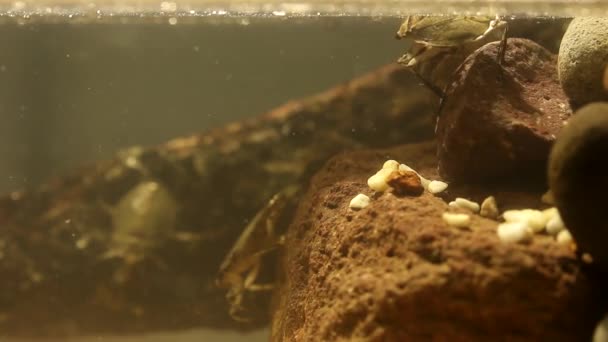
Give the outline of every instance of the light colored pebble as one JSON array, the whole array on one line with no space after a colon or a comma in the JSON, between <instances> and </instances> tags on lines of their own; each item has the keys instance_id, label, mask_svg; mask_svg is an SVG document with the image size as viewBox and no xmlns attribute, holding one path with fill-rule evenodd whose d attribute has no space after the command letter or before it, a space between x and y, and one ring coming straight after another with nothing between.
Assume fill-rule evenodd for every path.
<instances>
[{"instance_id":1,"label":"light colored pebble","mask_svg":"<svg viewBox=\"0 0 608 342\"><path fill-rule=\"evenodd\" d=\"M545 216L540 210L530 209L523 209L521 210L508 210L503 213L503 217L506 222L522 222L528 225L529 228L535 233L541 232L545 227L547 220Z\"/></svg>"},{"instance_id":2,"label":"light colored pebble","mask_svg":"<svg viewBox=\"0 0 608 342\"><path fill-rule=\"evenodd\" d=\"M448 225L462 228L469 227L471 222L470 216L468 214L452 213L450 213L446 212L442 214L442 218Z\"/></svg>"},{"instance_id":3,"label":"light colored pebble","mask_svg":"<svg viewBox=\"0 0 608 342\"><path fill-rule=\"evenodd\" d=\"M479 204L475 202L471 201L467 199L458 197L453 201L448 204L450 207L466 209L470 210L475 213L479 212L480 208Z\"/></svg>"},{"instance_id":4,"label":"light colored pebble","mask_svg":"<svg viewBox=\"0 0 608 342\"><path fill-rule=\"evenodd\" d=\"M551 235L555 235L562 231L566 228L558 212L549 219L547 223L546 228L547 233Z\"/></svg>"},{"instance_id":5,"label":"light colored pebble","mask_svg":"<svg viewBox=\"0 0 608 342\"><path fill-rule=\"evenodd\" d=\"M525 241L529 239L532 235L532 232L525 222L508 222L499 224L497 228L497 234L500 240L505 243L515 243Z\"/></svg>"},{"instance_id":6,"label":"light colored pebble","mask_svg":"<svg viewBox=\"0 0 608 342\"><path fill-rule=\"evenodd\" d=\"M398 169L401 171L411 171L416 172L416 171L412 169L412 168L405 164L400 164Z\"/></svg>"},{"instance_id":7,"label":"light colored pebble","mask_svg":"<svg viewBox=\"0 0 608 342\"><path fill-rule=\"evenodd\" d=\"M375 191L381 192L385 191L389 189L389 185L387 183L388 176L394 171L390 169L382 169L368 179L367 183L370 188Z\"/></svg>"},{"instance_id":8,"label":"light colored pebble","mask_svg":"<svg viewBox=\"0 0 608 342\"><path fill-rule=\"evenodd\" d=\"M441 181L433 180L434 181L430 181L428 185L428 191L433 194L436 194L441 192L448 188L448 184L446 183Z\"/></svg>"},{"instance_id":9,"label":"light colored pebble","mask_svg":"<svg viewBox=\"0 0 608 342\"><path fill-rule=\"evenodd\" d=\"M483 218L484 217L492 219L496 219L499 216L499 212L497 206L496 200L493 196L489 196L482 202L480 210L480 214Z\"/></svg>"},{"instance_id":10,"label":"light colored pebble","mask_svg":"<svg viewBox=\"0 0 608 342\"><path fill-rule=\"evenodd\" d=\"M370 198L364 194L358 194L352 199L351 200L349 206L350 208L355 210L362 209L368 206L370 202Z\"/></svg>"},{"instance_id":11,"label":"light colored pebble","mask_svg":"<svg viewBox=\"0 0 608 342\"><path fill-rule=\"evenodd\" d=\"M394 160L387 160L383 165L382 169L389 169L393 171L398 170L400 165L399 162L398 162Z\"/></svg>"},{"instance_id":12,"label":"light colored pebble","mask_svg":"<svg viewBox=\"0 0 608 342\"><path fill-rule=\"evenodd\" d=\"M557 234L556 240L558 244L563 245L567 245L573 242L573 238L570 232L566 229L564 229Z\"/></svg>"}]
</instances>

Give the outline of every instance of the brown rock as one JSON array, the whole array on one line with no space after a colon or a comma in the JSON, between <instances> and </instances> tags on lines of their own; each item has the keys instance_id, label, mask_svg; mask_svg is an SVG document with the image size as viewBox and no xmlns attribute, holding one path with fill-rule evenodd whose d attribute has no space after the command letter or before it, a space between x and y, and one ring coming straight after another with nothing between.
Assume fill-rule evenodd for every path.
<instances>
[{"instance_id":1,"label":"brown rock","mask_svg":"<svg viewBox=\"0 0 608 342\"><path fill-rule=\"evenodd\" d=\"M389 176L387 180L388 185L393 188L393 193L399 196L405 196L409 195L413 196L417 196L421 195L424 191L420 178L416 172L410 171L393 171Z\"/></svg>"},{"instance_id":2,"label":"brown rock","mask_svg":"<svg viewBox=\"0 0 608 342\"><path fill-rule=\"evenodd\" d=\"M349 199L357 193L370 193L365 180L388 157L410 165L425 177L436 178L432 144L422 144L381 151L361 151L343 155L330 160L324 169L315 176L288 232L284 264L286 278L278 292L277 305L272 327L273 341L490 341L498 340L523 341L545 340L588 341L597 317L591 282L583 274L575 257L569 249L559 245L548 236L537 236L528 244L503 244L496 237L496 222L474 215L470 231L450 228L441 220L441 215L448 207L444 201L425 192L421 197L397 197L385 194L375 199L364 210L353 212L348 210ZM497 192L495 196L500 203L512 203L508 194ZM518 193L521 197L540 198L540 193Z\"/></svg>"},{"instance_id":3,"label":"brown rock","mask_svg":"<svg viewBox=\"0 0 608 342\"><path fill-rule=\"evenodd\" d=\"M551 192L564 222L572 234L581 252L590 253L594 260L594 264L608 274L608 222L606 218L606 202L605 197L608 190L608 183L605 176L608 171L608 160L605 155L608 148L608 103L596 102L585 106L578 110L560 134L551 152L548 175Z\"/></svg>"},{"instance_id":4,"label":"brown rock","mask_svg":"<svg viewBox=\"0 0 608 342\"><path fill-rule=\"evenodd\" d=\"M496 61L498 42L487 44L470 55L455 73L454 81L446 90L447 97L438 124L438 153L440 174L450 181L487 182L532 181L544 180L550 147L563 123L572 114L567 101L558 81L556 67L556 57L534 42L523 39L509 39L504 63L501 67Z\"/></svg>"}]
</instances>

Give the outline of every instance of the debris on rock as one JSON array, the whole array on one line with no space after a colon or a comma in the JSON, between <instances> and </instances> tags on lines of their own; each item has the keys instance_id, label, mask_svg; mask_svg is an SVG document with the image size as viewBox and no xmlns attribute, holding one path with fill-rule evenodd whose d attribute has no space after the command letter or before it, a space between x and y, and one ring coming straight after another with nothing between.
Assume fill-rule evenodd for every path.
<instances>
[{"instance_id":1,"label":"debris on rock","mask_svg":"<svg viewBox=\"0 0 608 342\"><path fill-rule=\"evenodd\" d=\"M579 17L572 20L561 41L558 63L559 77L562 88L569 98L573 108L577 109L589 103L599 101L608 101L608 96L603 85L604 70L608 62L608 17Z\"/></svg>"},{"instance_id":2,"label":"debris on rock","mask_svg":"<svg viewBox=\"0 0 608 342\"><path fill-rule=\"evenodd\" d=\"M447 205L451 206L449 207L466 209L471 211L474 213L478 213L480 210L480 205L477 203L473 201L463 198L458 197L453 201L452 201Z\"/></svg>"},{"instance_id":3,"label":"debris on rock","mask_svg":"<svg viewBox=\"0 0 608 342\"><path fill-rule=\"evenodd\" d=\"M531 183L545 182L546 166L550 148L557 134L571 114L568 100L559 83L556 67L556 56L537 44L529 40L512 38L508 40L504 63L500 66L495 59L500 42L486 44L468 57L454 75L454 80L447 88L442 111L437 124L439 171L442 177L448 181L475 183L491 182L496 183L521 182L523 178Z\"/></svg>"},{"instance_id":4,"label":"debris on rock","mask_svg":"<svg viewBox=\"0 0 608 342\"><path fill-rule=\"evenodd\" d=\"M465 228L470 226L471 222L471 220L470 215L466 214L458 213L452 213L446 212L442 214L442 218L444 222L445 222L449 225L454 227Z\"/></svg>"},{"instance_id":5,"label":"debris on rock","mask_svg":"<svg viewBox=\"0 0 608 342\"><path fill-rule=\"evenodd\" d=\"M349 206L350 209L357 210L362 209L368 206L370 202L370 198L366 195L361 193L357 195L350 201Z\"/></svg>"},{"instance_id":6,"label":"debris on rock","mask_svg":"<svg viewBox=\"0 0 608 342\"><path fill-rule=\"evenodd\" d=\"M392 172L387 179L387 184L392 188L395 195L402 196L410 195L411 196L418 196L422 194L425 189L422 184L421 180L419 176L416 172L410 171L404 171L398 170Z\"/></svg>"},{"instance_id":7,"label":"debris on rock","mask_svg":"<svg viewBox=\"0 0 608 342\"><path fill-rule=\"evenodd\" d=\"M500 240L505 243L516 243L520 242L527 241L532 237L533 233L532 231L526 223L521 221L517 221L515 222L508 222L499 224L497 228L497 234Z\"/></svg>"},{"instance_id":8,"label":"debris on rock","mask_svg":"<svg viewBox=\"0 0 608 342\"><path fill-rule=\"evenodd\" d=\"M433 194L437 194L447 189L448 185L447 183L441 181L433 180L429 182L428 187L428 191Z\"/></svg>"},{"instance_id":9,"label":"debris on rock","mask_svg":"<svg viewBox=\"0 0 608 342\"><path fill-rule=\"evenodd\" d=\"M499 213L495 197L493 196L489 196L483 200L480 210L480 216L492 219L496 219L499 215Z\"/></svg>"}]
</instances>

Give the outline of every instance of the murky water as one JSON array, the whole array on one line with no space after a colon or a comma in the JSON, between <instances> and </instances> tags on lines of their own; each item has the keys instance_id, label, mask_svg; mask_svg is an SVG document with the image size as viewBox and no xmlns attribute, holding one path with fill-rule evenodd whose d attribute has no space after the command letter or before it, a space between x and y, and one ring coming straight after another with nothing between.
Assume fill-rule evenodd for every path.
<instances>
[{"instance_id":1,"label":"murky water","mask_svg":"<svg viewBox=\"0 0 608 342\"><path fill-rule=\"evenodd\" d=\"M268 299L240 298L253 304L255 317L247 322L234 321L224 291L216 288L217 271L234 242L272 195L292 184L303 185L317 164L341 149L356 146L383 146L407 140L358 123L348 116L317 115L312 123L277 121L260 121L241 126L227 124L249 120L289 101L306 98L391 63L404 54L410 43L394 39L404 15L419 11L426 3L413 1L408 5L343 2L300 4L176 2L126 2L121 4L17 1L0 6L0 153L0 251L0 341L213 341L267 340ZM555 53L568 20L565 15L608 12L604 3L589 4L526 2L515 5L505 2L492 13L519 14L510 33L533 38ZM436 107L432 93L412 73L406 81L412 94L412 108L424 116ZM475 10L464 3L454 2L448 6L423 7L442 14ZM395 119L371 112L388 127ZM285 137L275 138L275 125ZM280 159L289 153L294 159Z\"/></svg>"}]
</instances>

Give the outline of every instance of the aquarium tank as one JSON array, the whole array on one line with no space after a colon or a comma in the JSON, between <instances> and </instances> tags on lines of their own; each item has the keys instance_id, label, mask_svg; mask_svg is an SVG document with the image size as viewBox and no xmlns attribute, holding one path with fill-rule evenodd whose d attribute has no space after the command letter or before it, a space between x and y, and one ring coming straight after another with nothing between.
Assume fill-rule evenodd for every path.
<instances>
[{"instance_id":1,"label":"aquarium tank","mask_svg":"<svg viewBox=\"0 0 608 342\"><path fill-rule=\"evenodd\" d=\"M89 341L608 341L608 275L608 221L604 216L608 184L608 2L598 0L394 1L371 0L303 1L18 0L0 2L0 216L0 342Z\"/></svg>"}]
</instances>

